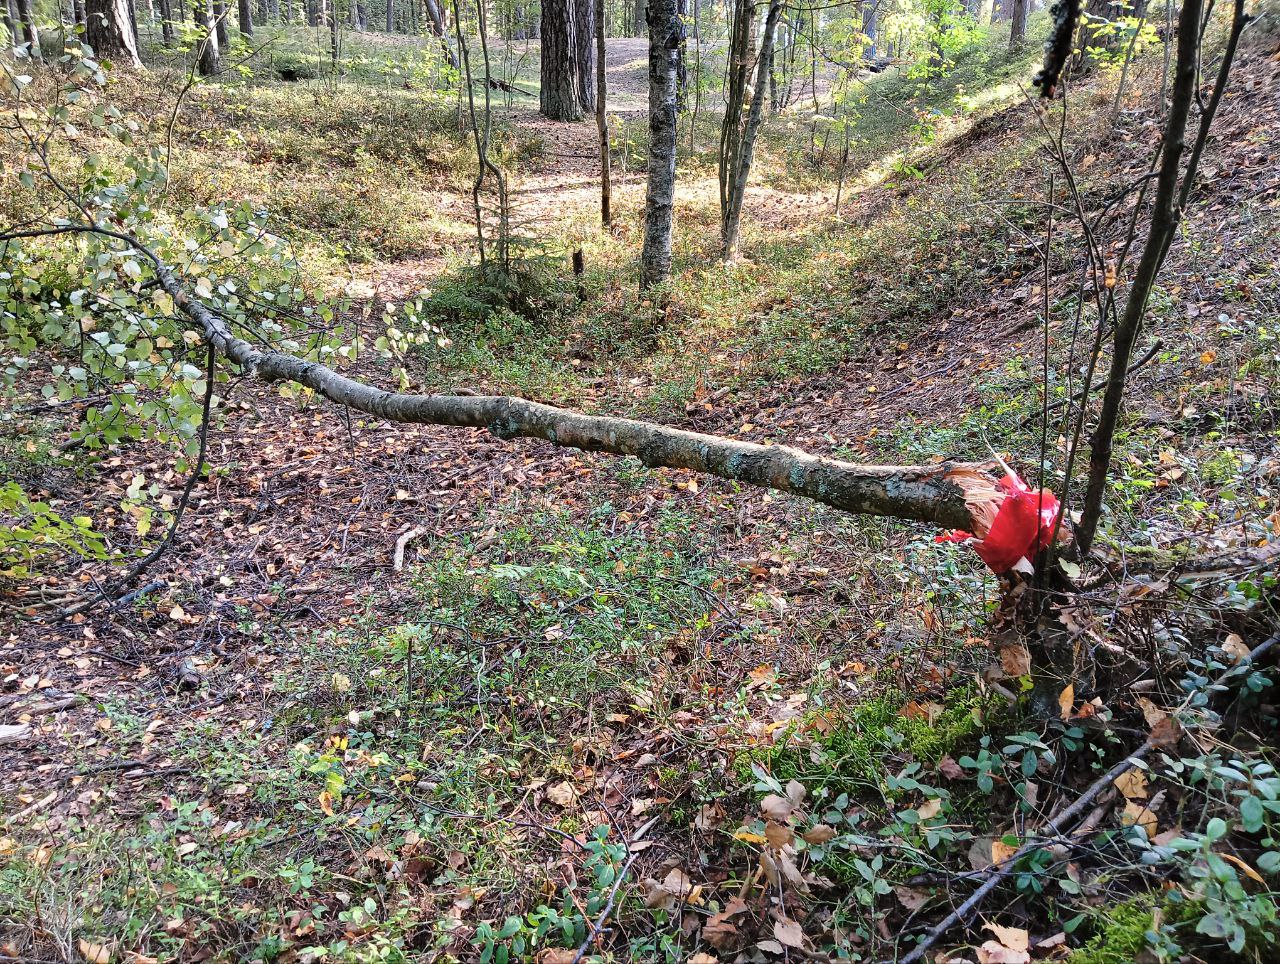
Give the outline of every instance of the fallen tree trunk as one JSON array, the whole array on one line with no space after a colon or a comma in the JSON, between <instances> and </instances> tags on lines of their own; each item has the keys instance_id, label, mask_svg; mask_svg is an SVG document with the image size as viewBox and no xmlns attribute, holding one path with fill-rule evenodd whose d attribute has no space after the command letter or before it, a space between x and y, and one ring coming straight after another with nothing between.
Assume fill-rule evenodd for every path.
<instances>
[{"instance_id":1,"label":"fallen tree trunk","mask_svg":"<svg viewBox=\"0 0 1280 964\"><path fill-rule=\"evenodd\" d=\"M966 463L945 463L923 466L889 466L859 465L778 445L763 445L617 417L588 415L511 396L414 395L387 391L347 377L322 364L285 353L261 350L235 334L225 321L189 293L174 271L136 238L100 226L70 225L10 234L10 238L87 232L121 240L153 265L157 283L218 353L261 381L293 381L336 403L393 422L484 428L499 438L534 437L563 447L633 456L648 466L687 469L801 496L851 513L926 522L946 529L973 529L983 512L1005 496L982 466Z\"/></svg>"}]
</instances>

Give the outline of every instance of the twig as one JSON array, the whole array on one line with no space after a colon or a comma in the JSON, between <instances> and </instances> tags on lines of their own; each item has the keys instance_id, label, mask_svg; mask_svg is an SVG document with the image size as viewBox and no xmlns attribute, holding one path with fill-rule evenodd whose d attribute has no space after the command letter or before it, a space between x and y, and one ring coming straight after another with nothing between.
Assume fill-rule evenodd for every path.
<instances>
[{"instance_id":1,"label":"twig","mask_svg":"<svg viewBox=\"0 0 1280 964\"><path fill-rule=\"evenodd\" d=\"M1133 374L1151 361L1163 347L1162 339L1157 339L1143 356L1131 364L1127 370L1126 377ZM1069 402L1073 405L1082 402L1089 391L1089 387L1084 387L1068 399L1062 399L1050 404L1044 409L1044 413L1056 410ZM1019 425L1019 429L1025 429L1034 421L1041 416L1042 412L1037 412L1024 418Z\"/></svg>"},{"instance_id":2,"label":"twig","mask_svg":"<svg viewBox=\"0 0 1280 964\"><path fill-rule=\"evenodd\" d=\"M107 587L107 591L64 610L59 618L64 619L92 608L102 601L108 599L108 593L122 588L132 582L163 555L172 543L196 485L204 469L207 451L212 401L216 371L216 347L211 341L207 350L206 383L203 401L197 460L185 484L175 509L171 523L163 539L144 557ZM131 598L136 598L153 588L145 587Z\"/></svg>"},{"instance_id":3,"label":"twig","mask_svg":"<svg viewBox=\"0 0 1280 964\"><path fill-rule=\"evenodd\" d=\"M1043 833L1026 841L1017 851L998 866L987 871L990 876L963 904L932 929L911 953L901 959L901 964L912 964L923 959L926 952L953 927L967 919L988 895L1000 885L1022 858L1034 850L1042 847L1046 839L1061 835L1069 824L1087 810L1098 796L1111 786L1114 781L1142 761L1158 745L1149 739L1144 744L1105 773L1089 787L1081 797L1048 825Z\"/></svg>"},{"instance_id":4,"label":"twig","mask_svg":"<svg viewBox=\"0 0 1280 964\"><path fill-rule=\"evenodd\" d=\"M579 964L593 942L597 939L614 908L620 888L632 865L642 851L633 851L621 869L612 887L605 907L591 929L583 943L579 947L571 964ZM629 848L643 838L659 819L656 815L641 827L628 843Z\"/></svg>"}]
</instances>

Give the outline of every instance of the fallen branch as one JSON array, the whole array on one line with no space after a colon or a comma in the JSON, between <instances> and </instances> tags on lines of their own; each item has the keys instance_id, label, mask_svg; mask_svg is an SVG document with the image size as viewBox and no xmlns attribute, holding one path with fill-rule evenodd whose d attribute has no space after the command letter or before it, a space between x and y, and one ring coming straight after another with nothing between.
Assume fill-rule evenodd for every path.
<instances>
[{"instance_id":1,"label":"fallen branch","mask_svg":"<svg viewBox=\"0 0 1280 964\"><path fill-rule=\"evenodd\" d=\"M1169 736L1178 732L1176 726L1166 733L1153 732L1140 747L1113 766L1087 788L1075 802L1064 810L1039 833L1027 839L1020 848L998 865L987 870L987 879L967 900L927 933L923 940L898 964L913 964L923 959L926 952L952 928L966 921L977 909L984 899L1015 871L1016 865L1030 853L1062 835L1076 819L1082 816L1104 792L1111 788L1117 779L1135 767L1155 749L1177 741ZM1243 674L1263 655L1280 643L1280 635L1275 635L1252 649L1249 654L1217 677L1206 690L1217 693L1226 682ZM1190 696L1181 704L1184 709L1190 702ZM1090 822L1087 816L1082 826ZM1174 723L1172 716L1166 723Z\"/></svg>"},{"instance_id":2,"label":"fallen branch","mask_svg":"<svg viewBox=\"0 0 1280 964\"><path fill-rule=\"evenodd\" d=\"M601 932L614 909L620 888L630 869L641 851L633 849L614 881L606 905L588 933L587 937L579 947L571 964L579 964ZM628 850L642 840L658 820L656 816L645 823L628 842Z\"/></svg>"},{"instance_id":3,"label":"fallen branch","mask_svg":"<svg viewBox=\"0 0 1280 964\"><path fill-rule=\"evenodd\" d=\"M795 494L851 513L926 522L947 529L971 529L975 522L970 510L975 503L999 501L1002 495L980 465L961 463L915 466L866 466L814 455L782 445L767 446L617 417L587 415L511 396L415 395L386 391L349 378L321 364L277 351L262 351L235 334L225 321L189 294L172 269L135 237L97 225L69 225L9 233L8 239L69 234L94 234L119 240L152 264L159 285L217 352L263 382L288 381L303 385L332 402L393 422L484 428L500 439L539 438L563 447L633 456L648 466L695 470L727 479Z\"/></svg>"},{"instance_id":4,"label":"fallen branch","mask_svg":"<svg viewBox=\"0 0 1280 964\"><path fill-rule=\"evenodd\" d=\"M989 877L967 900L932 929L911 953L901 959L900 964L910 964L922 960L927 950L955 926L967 920L976 910L983 900L1009 876L1022 858L1044 845L1046 841L1062 835L1072 822L1083 814L1100 794L1112 786L1114 781L1142 761L1158 745L1149 739L1144 744L1097 779L1080 798L1046 826L1043 832L1025 842L1017 851L994 868L988 870Z\"/></svg>"}]
</instances>

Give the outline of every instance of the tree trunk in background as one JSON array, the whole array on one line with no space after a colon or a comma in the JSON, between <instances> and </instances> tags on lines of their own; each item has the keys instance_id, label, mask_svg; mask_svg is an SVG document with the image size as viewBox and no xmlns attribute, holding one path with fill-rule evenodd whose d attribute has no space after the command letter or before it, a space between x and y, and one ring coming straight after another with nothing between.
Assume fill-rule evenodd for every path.
<instances>
[{"instance_id":1,"label":"tree trunk in background","mask_svg":"<svg viewBox=\"0 0 1280 964\"><path fill-rule=\"evenodd\" d=\"M981 26L985 26L990 25L993 19L994 5L994 0L979 0L975 17L977 23Z\"/></svg>"},{"instance_id":2,"label":"tree trunk in background","mask_svg":"<svg viewBox=\"0 0 1280 964\"><path fill-rule=\"evenodd\" d=\"M641 37L646 35L647 26L646 11L646 0L634 0L633 11L633 36Z\"/></svg>"},{"instance_id":3,"label":"tree trunk in background","mask_svg":"<svg viewBox=\"0 0 1280 964\"><path fill-rule=\"evenodd\" d=\"M728 208L733 178L742 139L742 115L747 99L750 74L753 63L755 18L753 0L735 0L731 22L725 81L726 105L722 120L718 159L719 203L722 214Z\"/></svg>"},{"instance_id":4,"label":"tree trunk in background","mask_svg":"<svg viewBox=\"0 0 1280 964\"><path fill-rule=\"evenodd\" d=\"M580 94L580 72L577 57L577 31L575 25L576 0L543 0L541 7L541 73L540 110L547 118L560 121L580 121L583 115Z\"/></svg>"},{"instance_id":5,"label":"tree trunk in background","mask_svg":"<svg viewBox=\"0 0 1280 964\"><path fill-rule=\"evenodd\" d=\"M574 21L575 55L578 67L578 87L579 101L583 111L594 111L596 107L596 7L595 0L571 0L574 4Z\"/></svg>"},{"instance_id":6,"label":"tree trunk in background","mask_svg":"<svg viewBox=\"0 0 1280 964\"><path fill-rule=\"evenodd\" d=\"M644 237L640 269L640 290L644 291L668 281L671 271L674 194L676 178L676 65L682 33L677 13L677 0L649 0L647 11L649 34L649 127L648 176L645 213Z\"/></svg>"},{"instance_id":7,"label":"tree trunk in background","mask_svg":"<svg viewBox=\"0 0 1280 964\"><path fill-rule=\"evenodd\" d=\"M253 34L253 21L250 0L238 0L238 24L240 33L247 38L252 38Z\"/></svg>"},{"instance_id":8,"label":"tree trunk in background","mask_svg":"<svg viewBox=\"0 0 1280 964\"><path fill-rule=\"evenodd\" d=\"M85 40L99 58L107 58L118 64L125 64L138 68L142 67L130 18L127 0L86 0Z\"/></svg>"},{"instance_id":9,"label":"tree trunk in background","mask_svg":"<svg viewBox=\"0 0 1280 964\"><path fill-rule=\"evenodd\" d=\"M611 226L611 157L606 109L607 105L605 24L605 0L595 0L596 30L596 95L595 108L599 140L601 167L601 223L604 228Z\"/></svg>"},{"instance_id":10,"label":"tree trunk in background","mask_svg":"<svg viewBox=\"0 0 1280 964\"><path fill-rule=\"evenodd\" d=\"M11 47L19 46L21 27L14 0L5 0L4 6L0 9L8 34Z\"/></svg>"},{"instance_id":11,"label":"tree trunk in background","mask_svg":"<svg viewBox=\"0 0 1280 964\"><path fill-rule=\"evenodd\" d=\"M451 66L456 69L459 65L457 55L449 43L446 26L441 5L435 0L424 0L427 12L433 31L440 40L444 53Z\"/></svg>"},{"instance_id":12,"label":"tree trunk in background","mask_svg":"<svg viewBox=\"0 0 1280 964\"><path fill-rule=\"evenodd\" d=\"M304 0L306 7L307 24L313 28L320 26L320 0Z\"/></svg>"},{"instance_id":13,"label":"tree trunk in background","mask_svg":"<svg viewBox=\"0 0 1280 964\"><path fill-rule=\"evenodd\" d=\"M862 30L868 39L868 44L863 53L864 59L873 59L879 56L878 45L878 8L881 0L871 0L863 6Z\"/></svg>"},{"instance_id":14,"label":"tree trunk in background","mask_svg":"<svg viewBox=\"0 0 1280 964\"><path fill-rule=\"evenodd\" d=\"M330 0L326 7L325 15L330 35L330 48L331 62L335 70L340 58L340 32L339 23L340 15L337 6L337 0Z\"/></svg>"},{"instance_id":15,"label":"tree trunk in background","mask_svg":"<svg viewBox=\"0 0 1280 964\"><path fill-rule=\"evenodd\" d=\"M230 46L229 32L227 24L227 12L224 0L213 0L213 13L215 20L215 27L217 43L220 51L228 50Z\"/></svg>"},{"instance_id":16,"label":"tree trunk in background","mask_svg":"<svg viewBox=\"0 0 1280 964\"><path fill-rule=\"evenodd\" d=\"M1026 36L1026 26L1028 9L1028 0L1012 0L1012 11L1010 41L1009 47L1010 51L1017 51L1025 44Z\"/></svg>"},{"instance_id":17,"label":"tree trunk in background","mask_svg":"<svg viewBox=\"0 0 1280 964\"><path fill-rule=\"evenodd\" d=\"M760 48L755 88L735 166L731 171L727 205L722 210L722 228L723 258L730 261L737 255L742 207L751 166L755 139L762 121L766 79L771 74L777 25L782 11L782 0L771 0Z\"/></svg>"},{"instance_id":18,"label":"tree trunk in background","mask_svg":"<svg viewBox=\"0 0 1280 964\"><path fill-rule=\"evenodd\" d=\"M21 25L21 37L30 58L35 61L41 61L42 57L37 30L34 19L32 0L16 0L16 13Z\"/></svg>"},{"instance_id":19,"label":"tree trunk in background","mask_svg":"<svg viewBox=\"0 0 1280 964\"><path fill-rule=\"evenodd\" d=\"M172 46L175 41L173 18L172 0L160 0L160 10L163 41L166 46Z\"/></svg>"},{"instance_id":20,"label":"tree trunk in background","mask_svg":"<svg viewBox=\"0 0 1280 964\"><path fill-rule=\"evenodd\" d=\"M200 75L211 76L217 73L220 67L220 51L212 18L212 11L209 5L209 0L197 0L193 8L193 15L196 26L205 34L197 43L197 68Z\"/></svg>"},{"instance_id":21,"label":"tree trunk in background","mask_svg":"<svg viewBox=\"0 0 1280 964\"><path fill-rule=\"evenodd\" d=\"M394 33L394 0L386 0L386 9L385 28L387 33Z\"/></svg>"},{"instance_id":22,"label":"tree trunk in background","mask_svg":"<svg viewBox=\"0 0 1280 964\"><path fill-rule=\"evenodd\" d=\"M678 114L685 112L687 105L687 66L686 53L687 31L684 25L684 19L687 12L687 0L677 0L677 14L679 18L680 30L680 43L677 50L676 71L676 106Z\"/></svg>"},{"instance_id":23,"label":"tree trunk in background","mask_svg":"<svg viewBox=\"0 0 1280 964\"><path fill-rule=\"evenodd\" d=\"M78 26L84 26L86 22L86 13L84 0L73 0L72 11L74 19L74 23Z\"/></svg>"}]
</instances>

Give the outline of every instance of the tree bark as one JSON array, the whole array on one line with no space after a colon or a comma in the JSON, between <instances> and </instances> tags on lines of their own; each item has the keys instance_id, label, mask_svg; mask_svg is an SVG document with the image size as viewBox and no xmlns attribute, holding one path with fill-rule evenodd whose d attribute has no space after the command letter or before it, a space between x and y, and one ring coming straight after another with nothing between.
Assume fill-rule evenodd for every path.
<instances>
[{"instance_id":1,"label":"tree bark","mask_svg":"<svg viewBox=\"0 0 1280 964\"><path fill-rule=\"evenodd\" d=\"M142 66L137 50L136 41L126 0L86 0L85 40L99 58L107 58L118 64L122 64L138 68Z\"/></svg>"},{"instance_id":2,"label":"tree bark","mask_svg":"<svg viewBox=\"0 0 1280 964\"><path fill-rule=\"evenodd\" d=\"M540 105L542 114L550 119L560 121L577 121L582 120L581 81L578 57L578 34L575 23L575 16L578 0L543 0L541 7L540 74L541 78Z\"/></svg>"},{"instance_id":3,"label":"tree bark","mask_svg":"<svg viewBox=\"0 0 1280 964\"><path fill-rule=\"evenodd\" d=\"M1111 363L1096 427L1090 443L1089 476L1075 538L1083 556L1092 548L1101 513L1132 355L1158 275L1174 239L1197 174L1199 161L1228 80L1242 31L1248 19L1244 12L1244 0L1234 0L1232 25L1212 92L1202 107L1199 125L1185 173L1181 169L1191 104L1200 100L1198 85L1201 52L1200 33L1201 0L1184 0L1178 22L1178 45L1173 88L1158 169L1152 219L1146 242L1122 315L1115 328Z\"/></svg>"},{"instance_id":4,"label":"tree bark","mask_svg":"<svg viewBox=\"0 0 1280 964\"><path fill-rule=\"evenodd\" d=\"M160 0L160 8L162 35L165 46L173 46L175 41L174 22L172 4L172 0Z\"/></svg>"},{"instance_id":5,"label":"tree bark","mask_svg":"<svg viewBox=\"0 0 1280 964\"><path fill-rule=\"evenodd\" d=\"M578 69L578 95L582 111L594 111L596 107L596 0L570 0L574 5L574 37L575 57Z\"/></svg>"},{"instance_id":6,"label":"tree bark","mask_svg":"<svg viewBox=\"0 0 1280 964\"><path fill-rule=\"evenodd\" d=\"M220 70L220 49L212 18L212 11L208 0L197 0L193 7L193 14L196 26L205 35L198 40L196 51L198 72L202 76L213 76Z\"/></svg>"},{"instance_id":7,"label":"tree bark","mask_svg":"<svg viewBox=\"0 0 1280 964\"><path fill-rule=\"evenodd\" d=\"M640 291L645 291L668 280L671 272L674 199L676 176L676 61L683 36L677 13L677 0L649 0L647 11L649 22L649 144L644 236L640 268Z\"/></svg>"},{"instance_id":8,"label":"tree bark","mask_svg":"<svg viewBox=\"0 0 1280 964\"><path fill-rule=\"evenodd\" d=\"M633 35L639 37L646 35L647 21L647 4L646 0L634 0L633 8Z\"/></svg>"},{"instance_id":9,"label":"tree bark","mask_svg":"<svg viewBox=\"0 0 1280 964\"><path fill-rule=\"evenodd\" d=\"M3 15L4 22L9 35L10 47L16 48L21 43L21 19L18 15L15 0L5 0L4 4L0 11Z\"/></svg>"},{"instance_id":10,"label":"tree bark","mask_svg":"<svg viewBox=\"0 0 1280 964\"><path fill-rule=\"evenodd\" d=\"M227 23L227 15L226 0L212 0L212 5L217 43L221 52L230 49L229 29Z\"/></svg>"},{"instance_id":11,"label":"tree bark","mask_svg":"<svg viewBox=\"0 0 1280 964\"><path fill-rule=\"evenodd\" d=\"M433 31L440 40L445 57L453 68L457 69L459 65L457 55L449 43L442 8L436 0L424 0Z\"/></svg>"},{"instance_id":12,"label":"tree bark","mask_svg":"<svg viewBox=\"0 0 1280 964\"><path fill-rule=\"evenodd\" d=\"M688 469L797 495L852 513L920 521L946 528L968 529L974 523L965 494L973 479L984 478L983 485L995 486L976 465L953 463L922 466L866 466L814 455L782 445L762 445L616 417L587 415L510 396L410 395L390 392L355 381L323 365L283 353L261 350L235 335L224 320L189 295L172 271L141 246L136 247L153 262L160 287L173 298L175 306L194 322L205 341L246 373L266 382L289 381L306 386L336 404L395 422L482 428L503 439L538 438L562 447L632 456L649 466ZM112 235L135 244L132 237Z\"/></svg>"},{"instance_id":13,"label":"tree bark","mask_svg":"<svg viewBox=\"0 0 1280 964\"><path fill-rule=\"evenodd\" d=\"M386 0L386 15L385 24L387 33L394 33L394 0Z\"/></svg>"},{"instance_id":14,"label":"tree bark","mask_svg":"<svg viewBox=\"0 0 1280 964\"><path fill-rule=\"evenodd\" d=\"M606 109L607 105L605 23L605 0L595 0L596 28L596 96L595 107L598 132L601 169L601 223L606 230L611 224L611 157L609 133Z\"/></svg>"},{"instance_id":15,"label":"tree bark","mask_svg":"<svg viewBox=\"0 0 1280 964\"><path fill-rule=\"evenodd\" d=\"M1011 52L1016 51L1025 45L1026 37L1026 28L1028 9L1028 0L1012 0L1012 16L1009 48Z\"/></svg>"},{"instance_id":16,"label":"tree bark","mask_svg":"<svg viewBox=\"0 0 1280 964\"><path fill-rule=\"evenodd\" d=\"M755 88L735 166L730 172L731 178L727 204L722 209L722 254L725 260L733 259L737 255L742 207L752 162L754 143L762 121L766 79L771 76L776 29L782 10L783 0L771 0L767 15L759 56Z\"/></svg>"},{"instance_id":17,"label":"tree bark","mask_svg":"<svg viewBox=\"0 0 1280 964\"><path fill-rule=\"evenodd\" d=\"M238 22L239 32L247 38L252 38L253 34L253 24L251 6L250 0L238 0Z\"/></svg>"},{"instance_id":18,"label":"tree bark","mask_svg":"<svg viewBox=\"0 0 1280 964\"><path fill-rule=\"evenodd\" d=\"M35 23L32 0L16 0L16 13L21 26L22 42L31 60L39 62L43 59L39 41L39 34Z\"/></svg>"}]
</instances>

